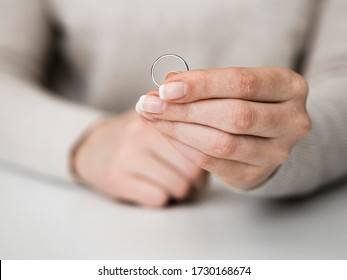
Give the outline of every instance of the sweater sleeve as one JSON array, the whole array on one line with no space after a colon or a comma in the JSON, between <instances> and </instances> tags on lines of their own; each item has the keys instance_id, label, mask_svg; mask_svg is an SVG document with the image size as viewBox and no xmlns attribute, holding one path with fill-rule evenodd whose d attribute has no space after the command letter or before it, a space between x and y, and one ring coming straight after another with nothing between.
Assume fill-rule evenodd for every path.
<instances>
[{"instance_id":1,"label":"sweater sleeve","mask_svg":"<svg viewBox=\"0 0 347 280\"><path fill-rule=\"evenodd\" d=\"M41 87L39 82L43 76L45 58L49 48L51 34L44 7L40 0L0 0L0 161L9 163L48 175L63 179L72 180L69 165L70 150L79 137L88 127L102 116L101 112L90 108L77 105L63 100Z\"/></svg>"},{"instance_id":2,"label":"sweater sleeve","mask_svg":"<svg viewBox=\"0 0 347 280\"><path fill-rule=\"evenodd\" d=\"M249 191L250 194L265 196L294 196L309 193L320 187L329 185L328 183L347 175L347 66L347 2L343 0L329 0L324 2L318 29L310 53L310 58L306 68L305 75L310 87L310 91L307 106L308 111L311 117L313 126L311 133L304 139L295 145L288 159L277 171L272 178L256 189Z\"/></svg>"}]
</instances>

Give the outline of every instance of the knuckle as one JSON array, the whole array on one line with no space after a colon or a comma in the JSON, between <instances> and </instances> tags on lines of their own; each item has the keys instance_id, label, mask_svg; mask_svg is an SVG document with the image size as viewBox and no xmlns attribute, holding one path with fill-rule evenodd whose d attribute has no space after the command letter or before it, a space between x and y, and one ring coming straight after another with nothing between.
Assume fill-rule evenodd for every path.
<instances>
[{"instance_id":1,"label":"knuckle","mask_svg":"<svg viewBox=\"0 0 347 280\"><path fill-rule=\"evenodd\" d=\"M236 75L236 86L237 88L242 94L245 98L254 98L256 95L261 85L261 82L254 73L252 73L243 69L241 71L240 69L235 73Z\"/></svg>"},{"instance_id":2,"label":"knuckle","mask_svg":"<svg viewBox=\"0 0 347 280\"><path fill-rule=\"evenodd\" d=\"M294 93L298 96L305 98L308 96L309 88L308 82L307 82L305 78L295 72L291 70L290 70L292 74L292 84L294 91Z\"/></svg>"},{"instance_id":3,"label":"knuckle","mask_svg":"<svg viewBox=\"0 0 347 280\"><path fill-rule=\"evenodd\" d=\"M255 119L255 115L253 110L252 109L251 105L246 102L241 102L234 108L234 112L232 118L232 123L237 132L243 132L247 131L253 126Z\"/></svg>"},{"instance_id":4,"label":"knuckle","mask_svg":"<svg viewBox=\"0 0 347 280\"><path fill-rule=\"evenodd\" d=\"M303 138L304 137L311 131L312 127L312 122L310 118L306 115L302 120L300 123L301 123L300 127L300 131Z\"/></svg>"},{"instance_id":5,"label":"knuckle","mask_svg":"<svg viewBox=\"0 0 347 280\"><path fill-rule=\"evenodd\" d=\"M310 118L307 114L304 114L304 115L298 118L296 126L297 136L298 134L299 139L303 138L311 131L312 127L312 122Z\"/></svg>"},{"instance_id":6,"label":"knuckle","mask_svg":"<svg viewBox=\"0 0 347 280\"><path fill-rule=\"evenodd\" d=\"M213 153L218 157L221 158L225 158L229 157L234 153L236 149L236 145L235 141L230 135L225 133L224 135L223 133L220 137L216 138L215 142L212 149L213 149Z\"/></svg>"}]
</instances>

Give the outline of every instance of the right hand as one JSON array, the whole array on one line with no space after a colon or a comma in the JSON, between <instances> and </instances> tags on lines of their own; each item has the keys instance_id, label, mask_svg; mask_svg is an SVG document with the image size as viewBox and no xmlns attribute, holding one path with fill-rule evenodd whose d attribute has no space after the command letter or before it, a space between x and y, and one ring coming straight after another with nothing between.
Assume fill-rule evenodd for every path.
<instances>
[{"instance_id":1,"label":"right hand","mask_svg":"<svg viewBox=\"0 0 347 280\"><path fill-rule=\"evenodd\" d=\"M131 112L123 116L104 120L95 127L75 150L72 164L76 174L87 184L92 186L116 199L150 207L163 207L171 198L179 200L187 198L194 189L201 189L205 183L206 173L182 155L158 132L143 123L136 114Z\"/></svg>"}]
</instances>

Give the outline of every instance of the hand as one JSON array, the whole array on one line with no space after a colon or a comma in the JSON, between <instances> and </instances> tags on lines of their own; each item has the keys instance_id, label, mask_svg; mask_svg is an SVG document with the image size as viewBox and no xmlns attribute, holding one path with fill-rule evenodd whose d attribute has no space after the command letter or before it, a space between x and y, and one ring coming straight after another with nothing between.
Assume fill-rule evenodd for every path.
<instances>
[{"instance_id":1,"label":"hand","mask_svg":"<svg viewBox=\"0 0 347 280\"><path fill-rule=\"evenodd\" d=\"M218 69L189 71L169 76L159 90L160 99L157 91L150 92L148 95L141 97L137 105L138 111L144 118L145 123L161 132L172 143L174 147L200 167L218 175L228 184L237 188L246 189L254 188L269 178L274 172L287 158L293 146L310 131L311 122L306 110L305 105L308 92L308 86L304 78L289 69L271 68L226 68Z\"/></svg>"},{"instance_id":2,"label":"hand","mask_svg":"<svg viewBox=\"0 0 347 280\"><path fill-rule=\"evenodd\" d=\"M117 199L151 207L157 207L164 206L170 198L181 200L187 198L192 190L203 187L205 172L175 150L167 140L158 132L144 124L134 112L121 117L106 120L99 124L89 133L76 150L73 162L77 174L84 182Z\"/></svg>"}]
</instances>

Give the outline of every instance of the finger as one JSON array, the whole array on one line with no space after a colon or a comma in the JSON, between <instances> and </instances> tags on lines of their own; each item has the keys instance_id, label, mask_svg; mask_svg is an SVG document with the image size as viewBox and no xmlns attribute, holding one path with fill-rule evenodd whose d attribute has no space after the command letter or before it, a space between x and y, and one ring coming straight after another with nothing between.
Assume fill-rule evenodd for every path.
<instances>
[{"instance_id":1,"label":"finger","mask_svg":"<svg viewBox=\"0 0 347 280\"><path fill-rule=\"evenodd\" d=\"M171 71L167 73L165 77L165 81L166 80L170 78L171 78L177 74L182 73L182 71Z\"/></svg>"},{"instance_id":2,"label":"finger","mask_svg":"<svg viewBox=\"0 0 347 280\"><path fill-rule=\"evenodd\" d=\"M210 156L179 141L173 138L169 137L168 139L177 150L178 150L199 166L204 169L212 173L217 175L222 178L225 182L231 186L242 189L250 189L256 186L265 181L267 177L271 174L272 169L267 171L260 167L252 165L234 161L217 158Z\"/></svg>"},{"instance_id":3,"label":"finger","mask_svg":"<svg viewBox=\"0 0 347 280\"><path fill-rule=\"evenodd\" d=\"M183 193L190 193L192 190L192 188L199 189L203 188L206 182L206 176L205 171L188 159L174 148L171 143L167 140L165 136L161 135L165 140L170 147L162 152L158 152L157 149L153 152L159 159L167 164L188 182L190 187L188 192L183 190ZM185 199L189 194L183 196ZM174 197L179 198L179 195ZM163 149L163 146L160 148Z\"/></svg>"},{"instance_id":4,"label":"finger","mask_svg":"<svg viewBox=\"0 0 347 280\"><path fill-rule=\"evenodd\" d=\"M159 89L159 94L162 99L177 103L187 103L199 100L217 98L233 98L247 100L269 102L278 102L291 99L296 92L303 91L308 88L301 86L306 83L302 77L289 69L279 68L231 68L200 70L195 70L183 72L168 78L165 82Z\"/></svg>"},{"instance_id":5,"label":"finger","mask_svg":"<svg viewBox=\"0 0 347 280\"><path fill-rule=\"evenodd\" d=\"M188 196L190 189L193 183L190 181L160 158L151 153L152 154L139 155L138 160L133 160L130 162L124 164L127 168L130 173L138 177L144 178L148 181L150 181L167 192L171 197L178 199L183 199Z\"/></svg>"},{"instance_id":6,"label":"finger","mask_svg":"<svg viewBox=\"0 0 347 280\"><path fill-rule=\"evenodd\" d=\"M232 135L216 129L204 126L179 122L157 120L155 121L147 121L147 123L165 135L169 136L208 155L218 158L232 160L259 166L271 164L280 164L287 158L288 153L285 149L281 150L278 146L278 143L269 139L251 136Z\"/></svg>"},{"instance_id":7,"label":"finger","mask_svg":"<svg viewBox=\"0 0 347 280\"><path fill-rule=\"evenodd\" d=\"M202 186L201 179L203 176L204 170L203 170L188 159L183 155L176 150L171 144L171 143L166 140L170 146L170 150L166 150L166 154L165 155L161 153L157 153L157 151L153 152L153 156L157 157L159 161L168 166L185 182L185 185L181 183L177 183L175 189L171 193L174 197L179 199L187 197L192 188L199 188ZM173 158L179 159L174 161L173 162ZM181 165L178 163L181 162Z\"/></svg>"},{"instance_id":8,"label":"finger","mask_svg":"<svg viewBox=\"0 0 347 280\"><path fill-rule=\"evenodd\" d=\"M183 122L199 124L217 128L223 131L234 134L253 135L261 137L278 137L288 134L288 131L292 132L296 123L294 119L300 117L295 108L288 107L288 102L282 103L265 103L248 101L237 99L219 99L203 100L191 103L179 104L162 101L159 97L152 95L147 95L140 99L139 109L147 114L143 116L149 115L151 120L158 119ZM293 127L289 126L293 123Z\"/></svg>"},{"instance_id":9,"label":"finger","mask_svg":"<svg viewBox=\"0 0 347 280\"><path fill-rule=\"evenodd\" d=\"M155 135L152 140L153 142L150 147L150 151L163 161L164 161L166 165L171 166L175 170L189 182L195 182L200 176L202 172L201 169L185 157L175 149L172 146L167 140L161 133L154 129Z\"/></svg>"},{"instance_id":10,"label":"finger","mask_svg":"<svg viewBox=\"0 0 347 280\"><path fill-rule=\"evenodd\" d=\"M114 197L123 201L131 202L137 204L149 207L162 207L166 205L169 200L169 194L162 189L151 182L144 179L144 178L129 175L125 175L122 179L122 184L118 184L117 188L112 187L110 192Z\"/></svg>"},{"instance_id":11,"label":"finger","mask_svg":"<svg viewBox=\"0 0 347 280\"><path fill-rule=\"evenodd\" d=\"M188 181L194 183L202 173L201 169L188 160L175 149L172 146L162 134L156 130L148 126L145 126L142 122L136 121L128 128L131 136L129 139L125 139L126 143L133 142L132 146L126 145L123 149L119 150L123 153L122 158L131 158L132 161L126 161L125 163L134 161L132 160L139 159L138 155L138 151L142 151L158 158L171 168ZM143 166L148 166L144 162L142 166L138 168L143 169ZM124 161L119 164L123 165ZM146 138L142 136L146 134Z\"/></svg>"}]
</instances>

